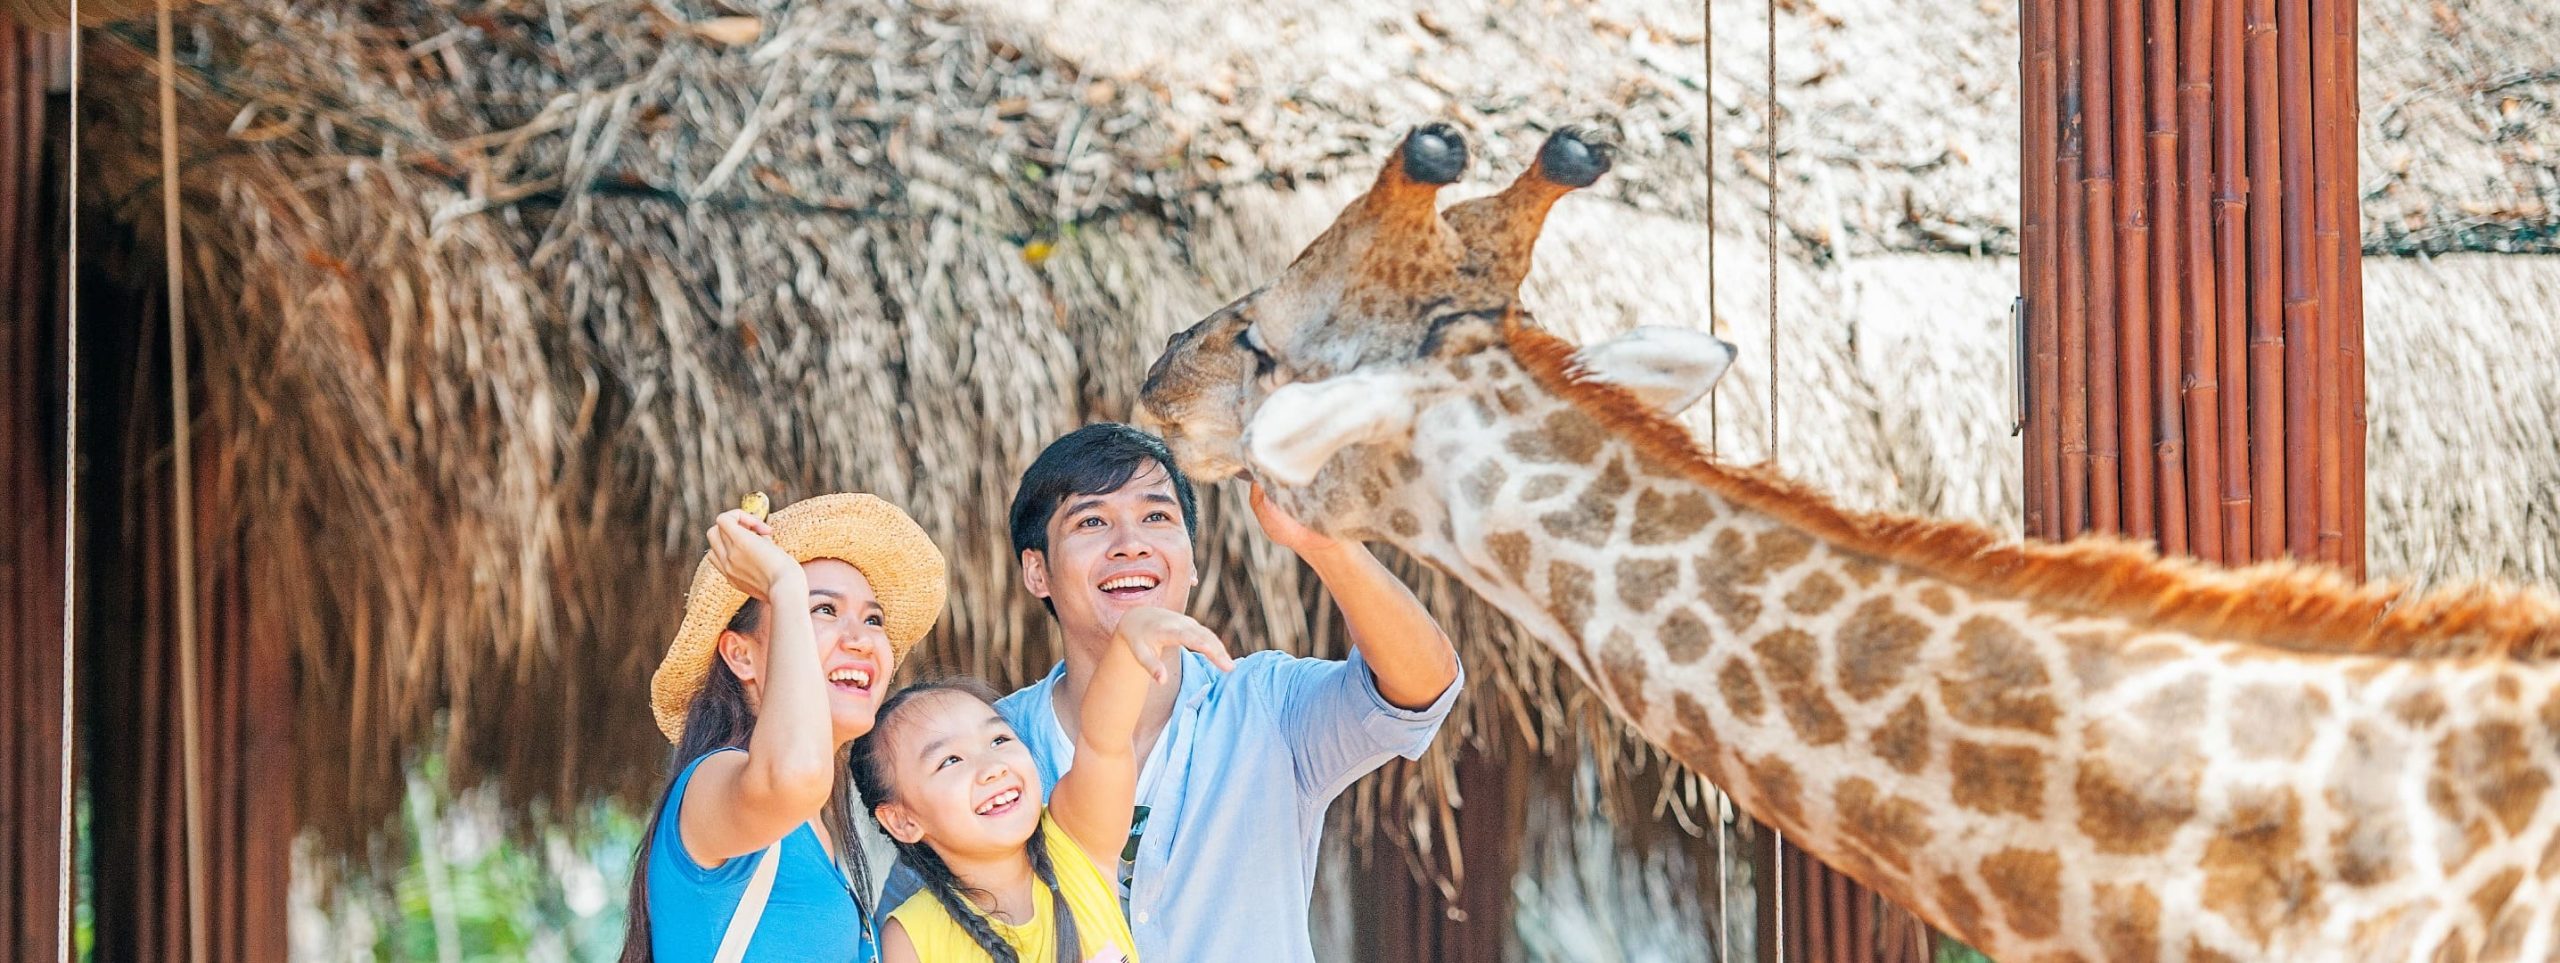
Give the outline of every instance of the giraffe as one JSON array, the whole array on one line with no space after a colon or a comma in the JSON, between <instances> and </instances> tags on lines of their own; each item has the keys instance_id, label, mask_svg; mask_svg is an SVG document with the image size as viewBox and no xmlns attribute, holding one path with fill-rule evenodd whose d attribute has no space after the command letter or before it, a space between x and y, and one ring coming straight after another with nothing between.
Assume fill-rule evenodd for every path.
<instances>
[{"instance_id":1,"label":"giraffe","mask_svg":"<svg viewBox=\"0 0 2560 963\"><path fill-rule=\"evenodd\" d=\"M1386 542L1453 575L1522 624L1634 731L1728 791L1740 808L1937 927L2002 960L2544 960L2560 950L2560 602L2521 588L2484 585L2419 594L2290 563L2227 571L2158 556L2127 542L2021 543L1965 523L1849 510L1768 470L1719 464L1673 419L1732 364L1733 347L1699 332L1647 327L1580 349L1534 326L1515 299L1534 238L1555 198L1607 170L1608 152L1571 130L1550 137L1533 168L1502 193L1422 218L1465 162L1455 131L1426 127L1405 138L1371 189L1277 278L1173 337L1142 387L1140 418L1203 484L1249 473L1290 511L1342 537Z\"/></svg>"}]
</instances>

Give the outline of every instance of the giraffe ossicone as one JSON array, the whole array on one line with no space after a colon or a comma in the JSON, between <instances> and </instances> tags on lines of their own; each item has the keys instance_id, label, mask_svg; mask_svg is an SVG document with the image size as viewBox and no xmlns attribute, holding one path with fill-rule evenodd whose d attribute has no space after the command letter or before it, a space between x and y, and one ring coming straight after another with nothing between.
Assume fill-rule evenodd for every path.
<instances>
[{"instance_id":1,"label":"giraffe ossicone","mask_svg":"<svg viewBox=\"0 0 2560 963\"><path fill-rule=\"evenodd\" d=\"M1605 173L1609 151L1573 130L1553 135L1530 170L1499 193L1439 209L1435 194L1464 164L1455 131L1429 127L1408 137L1371 187L1278 277L1171 339L1142 388L1140 422L1164 436L1187 472L1208 483L1253 470L1293 515L1341 536L1386 542L1454 576L1515 619L1641 736L1726 789L1754 817L1947 932L2001 960L2543 960L2560 954L2560 601L2519 587L2484 585L2419 594L2293 563L2220 570L2122 542L2022 543L1965 523L1848 510L1769 471L1718 464L1670 417L1732 363L1730 348L1702 335L1644 331L1580 350L1530 323L1516 296L1540 227L1556 199Z\"/></svg>"}]
</instances>

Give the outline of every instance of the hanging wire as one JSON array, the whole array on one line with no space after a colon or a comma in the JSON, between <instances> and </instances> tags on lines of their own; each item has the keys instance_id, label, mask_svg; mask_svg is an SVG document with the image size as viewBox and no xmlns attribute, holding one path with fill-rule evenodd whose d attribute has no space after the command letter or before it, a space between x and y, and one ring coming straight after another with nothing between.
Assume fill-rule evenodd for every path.
<instances>
[{"instance_id":1,"label":"hanging wire","mask_svg":"<svg viewBox=\"0 0 2560 963\"><path fill-rule=\"evenodd\" d=\"M1704 155L1706 223L1706 311L1710 335L1721 340L1722 329L1716 294L1717 254L1716 151L1716 115L1713 88L1715 73L1715 50L1712 0L1702 2L1702 104L1701 125ZM1715 927L1718 963L1730 963L1729 877L1726 839L1729 802L1720 785L1711 785L1715 804L1712 821L1715 838L1717 887ZM1720 459L1720 413L1715 392L1708 392L1709 452Z\"/></svg>"},{"instance_id":2,"label":"hanging wire","mask_svg":"<svg viewBox=\"0 0 2560 963\"><path fill-rule=\"evenodd\" d=\"M1780 237L1779 232L1779 181L1777 65L1777 0L1766 0L1767 20L1767 58L1765 80L1765 131L1769 185L1767 215L1768 247L1768 287L1769 361L1768 388L1769 394L1767 438L1768 461L1774 469L1779 461L1778 377L1779 373L1778 314Z\"/></svg>"},{"instance_id":3,"label":"hanging wire","mask_svg":"<svg viewBox=\"0 0 2560 963\"><path fill-rule=\"evenodd\" d=\"M1779 236L1779 185L1777 55L1777 0L1765 0L1766 17L1765 132L1769 181L1768 200L1768 290L1769 350L1768 462L1773 469L1779 465L1778 342ZM1773 829L1773 889L1775 893L1773 921L1777 963L1785 963L1785 846L1783 832Z\"/></svg>"},{"instance_id":4,"label":"hanging wire","mask_svg":"<svg viewBox=\"0 0 2560 963\"><path fill-rule=\"evenodd\" d=\"M69 60L68 157L65 207L68 221L65 280L67 346L66 351L63 553L61 742L58 772L59 808L57 861L56 962L72 963L74 883L73 865L75 822L73 780L74 772L76 647L74 643L77 561L79 341L78 315L79 209L80 0L69 0Z\"/></svg>"},{"instance_id":5,"label":"hanging wire","mask_svg":"<svg viewBox=\"0 0 2560 963\"><path fill-rule=\"evenodd\" d=\"M198 668L191 428L181 236L173 27L171 0L157 0L157 45L165 257L167 271L173 452L172 473L179 678L181 699L188 921L190 961L204 963L208 958L208 906L211 894L206 870L204 766Z\"/></svg>"},{"instance_id":6,"label":"hanging wire","mask_svg":"<svg viewBox=\"0 0 2560 963\"><path fill-rule=\"evenodd\" d=\"M1715 63L1712 0L1703 3L1703 59L1704 71L1701 86L1703 96L1702 127L1705 160L1706 252L1706 307L1710 334L1720 340L1722 331L1716 296L1717 241L1715 104L1713 94ZM1716 392L1708 392L1709 452L1720 458L1720 415Z\"/></svg>"}]
</instances>

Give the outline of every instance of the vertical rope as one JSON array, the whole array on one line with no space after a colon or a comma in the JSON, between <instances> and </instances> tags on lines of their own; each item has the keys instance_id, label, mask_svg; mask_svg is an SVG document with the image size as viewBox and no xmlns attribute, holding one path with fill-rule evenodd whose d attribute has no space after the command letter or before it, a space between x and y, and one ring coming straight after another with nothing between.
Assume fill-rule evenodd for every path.
<instances>
[{"instance_id":1,"label":"vertical rope","mask_svg":"<svg viewBox=\"0 0 2560 963\"><path fill-rule=\"evenodd\" d=\"M1767 15L1765 93L1765 132L1769 181L1767 219L1768 241L1768 297L1769 351L1767 448L1769 462L1773 468L1779 463L1778 362L1779 268L1780 246L1779 223L1779 187L1777 57L1776 0L1766 0Z\"/></svg>"},{"instance_id":2,"label":"vertical rope","mask_svg":"<svg viewBox=\"0 0 2560 963\"><path fill-rule=\"evenodd\" d=\"M198 667L190 403L181 251L180 194L176 141L173 22L170 0L157 0L157 50L165 256L168 290L171 406L173 442L172 473L179 678L181 705L189 950L192 963L205 963L208 957L208 905L210 893L206 871L204 776Z\"/></svg>"},{"instance_id":3,"label":"vertical rope","mask_svg":"<svg viewBox=\"0 0 2560 963\"><path fill-rule=\"evenodd\" d=\"M1703 3L1703 56L1704 72L1701 86L1703 99L1702 126L1705 157L1706 253L1706 307L1710 335L1721 339L1721 325L1716 296L1717 239L1716 172L1717 159L1713 89L1715 66L1712 0ZM1720 456L1720 416L1716 393L1710 390L1708 397L1710 453Z\"/></svg>"},{"instance_id":4,"label":"vertical rope","mask_svg":"<svg viewBox=\"0 0 2560 963\"><path fill-rule=\"evenodd\" d=\"M1779 187L1777 57L1777 0L1765 0L1767 59L1764 78L1765 133L1769 182L1767 214L1768 241L1767 260L1769 350L1767 452L1771 468L1779 465L1779 427L1778 384L1779 368L1778 313L1780 240L1779 233ZM1773 828L1773 889L1775 893L1773 921L1777 963L1785 963L1785 846L1783 832Z\"/></svg>"},{"instance_id":5,"label":"vertical rope","mask_svg":"<svg viewBox=\"0 0 2560 963\"><path fill-rule=\"evenodd\" d=\"M80 0L69 0L69 89L66 206L68 225L65 278L67 347L66 354L63 550L61 752L58 773L59 801L56 963L71 963L74 890L73 854L76 825L73 788L75 737L75 623L78 493L77 454L79 431L78 266L79 262L78 205L80 74Z\"/></svg>"},{"instance_id":6,"label":"vertical rope","mask_svg":"<svg viewBox=\"0 0 2560 963\"><path fill-rule=\"evenodd\" d=\"M1701 125L1704 155L1706 248L1705 253L1705 304L1710 335L1722 339L1721 316L1717 309L1717 182L1716 115L1714 95L1715 56L1712 0L1702 2L1702 104ZM1715 803L1713 826L1715 838L1717 890L1715 928L1718 963L1730 962L1729 876L1727 850L1727 816L1731 808L1723 788L1710 782ZM1720 459L1720 412L1716 392L1709 391L1709 452Z\"/></svg>"}]
</instances>

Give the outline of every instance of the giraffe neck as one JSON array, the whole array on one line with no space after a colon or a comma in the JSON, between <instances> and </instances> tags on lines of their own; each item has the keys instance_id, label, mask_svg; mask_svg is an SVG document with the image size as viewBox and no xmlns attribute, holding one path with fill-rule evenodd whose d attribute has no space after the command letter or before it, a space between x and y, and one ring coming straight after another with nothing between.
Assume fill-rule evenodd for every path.
<instances>
[{"instance_id":1,"label":"giraffe neck","mask_svg":"<svg viewBox=\"0 0 2560 963\"><path fill-rule=\"evenodd\" d=\"M2436 661L2286 654L1999 596L1842 548L1733 502L1545 391L1509 355L1495 350L1452 363L1455 390L1420 414L1410 451L1332 493L1333 512L1367 510L1372 533L1455 574L1541 637L1647 739L1729 791L1750 814L1944 930L2004 960L2063 953L2095 958L2320 957L2322 947L2358 946L2366 958L2426 957L2445 945L2551 952L2560 894L2554 735L2560 733L2560 681L2544 666L2505 660Z\"/></svg>"}]
</instances>

